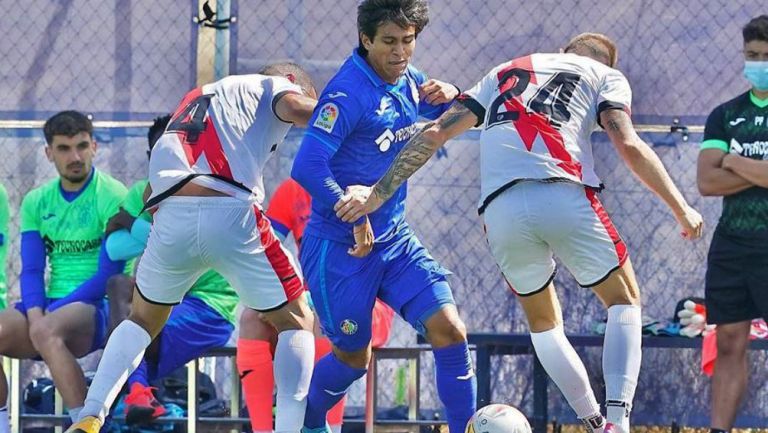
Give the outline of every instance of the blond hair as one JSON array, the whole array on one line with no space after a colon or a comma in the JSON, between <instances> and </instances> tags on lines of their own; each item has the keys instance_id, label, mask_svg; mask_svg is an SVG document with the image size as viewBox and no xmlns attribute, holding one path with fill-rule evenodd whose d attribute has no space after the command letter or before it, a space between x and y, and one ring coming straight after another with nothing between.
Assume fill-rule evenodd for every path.
<instances>
[{"instance_id":1,"label":"blond hair","mask_svg":"<svg viewBox=\"0 0 768 433\"><path fill-rule=\"evenodd\" d=\"M615 67L617 62L618 54L618 50L614 42L604 34L596 33L581 33L570 40L564 50L566 53L571 52L589 57L606 64L611 67Z\"/></svg>"}]
</instances>

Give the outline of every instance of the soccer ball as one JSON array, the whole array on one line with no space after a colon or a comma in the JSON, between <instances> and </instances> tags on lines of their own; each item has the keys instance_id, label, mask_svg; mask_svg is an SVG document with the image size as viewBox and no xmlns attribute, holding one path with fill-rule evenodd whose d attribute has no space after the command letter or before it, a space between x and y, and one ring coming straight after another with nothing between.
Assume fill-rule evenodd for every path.
<instances>
[{"instance_id":1,"label":"soccer ball","mask_svg":"<svg viewBox=\"0 0 768 433\"><path fill-rule=\"evenodd\" d=\"M465 433L531 433L531 428L527 419L519 410L511 406L500 404L491 404L480 409L474 414L468 423L466 428Z\"/></svg>"}]
</instances>

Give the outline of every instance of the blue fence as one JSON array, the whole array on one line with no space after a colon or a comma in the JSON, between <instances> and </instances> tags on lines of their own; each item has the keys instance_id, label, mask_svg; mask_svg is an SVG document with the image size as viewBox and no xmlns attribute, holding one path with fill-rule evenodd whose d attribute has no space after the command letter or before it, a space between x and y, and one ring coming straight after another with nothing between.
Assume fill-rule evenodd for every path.
<instances>
[{"instance_id":1,"label":"blue fence","mask_svg":"<svg viewBox=\"0 0 768 433\"><path fill-rule=\"evenodd\" d=\"M200 63L215 62L215 74L253 72L270 61L291 60L305 64L322 87L356 45L355 0L219 0L218 19L236 17L217 31L199 27L192 18L201 15L197 0L142 0L107 2L79 0L30 0L3 7L3 20L11 29L0 42L0 90L4 96L0 102L0 181L6 186L16 209L24 192L55 174L42 152L43 140L40 129L10 128L12 120L44 120L52 113L66 108L92 113L95 120L146 120L173 109L183 94L200 81ZM497 63L535 51L557 51L572 35L584 31L601 31L615 38L620 49L619 68L626 73L634 90L633 116L636 123L667 125L675 118L690 126L700 126L711 108L747 89L741 75L742 61L740 29L750 18L766 11L763 4L743 0L688 2L669 0L626 1L590 0L512 2L499 0L432 0L430 24L420 37L414 63L431 75L468 88ZM411 181L408 218L432 253L456 274L451 280L462 315L472 330L525 332L524 320L488 252L475 206L479 194L477 133L472 132L448 144L442 156L431 163ZM659 200L641 186L624 167L604 136L594 136L598 171L608 187L601 198L627 242L643 291L645 315L669 320L678 299L702 293L708 238L694 243L681 240L674 221ZM709 381L699 371L698 352L646 352L634 414L637 422L653 424L674 420L691 425L706 425ZM643 134L658 153L687 198L704 213L710 236L719 214L719 200L701 198L695 188L695 163L701 136L694 133L687 142L676 134ZM145 176L144 129L117 125L98 129L96 136L100 144L97 166L129 184ZM556 277L569 332L588 332L605 315L598 301L563 270ZM531 410L529 360L505 361L493 365L497 384L494 398ZM768 374L755 367L740 423L768 425ZM293 131L268 169L267 184L270 191L287 174L302 131ZM18 219L13 220L9 280L14 295L18 295ZM552 407L559 420L574 420L558 393L552 393ZM591 349L583 353L593 377L600 378L600 352ZM413 344L415 335L398 321L394 344ZM423 381L424 405L436 407L436 393L431 381ZM754 354L753 366L765 365L765 354ZM212 57L200 53L204 44L214 46ZM203 31L212 32L209 40L201 37Z\"/></svg>"}]
</instances>

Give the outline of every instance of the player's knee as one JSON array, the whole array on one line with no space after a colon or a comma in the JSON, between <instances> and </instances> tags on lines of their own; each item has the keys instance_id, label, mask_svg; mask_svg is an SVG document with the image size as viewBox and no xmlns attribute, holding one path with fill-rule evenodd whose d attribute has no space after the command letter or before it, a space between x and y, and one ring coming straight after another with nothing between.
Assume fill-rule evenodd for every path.
<instances>
[{"instance_id":1,"label":"player's knee","mask_svg":"<svg viewBox=\"0 0 768 433\"><path fill-rule=\"evenodd\" d=\"M30 328L30 339L37 350L42 352L47 349L56 349L64 346L64 339L59 328L54 321L43 318L39 320L41 321Z\"/></svg>"},{"instance_id":2,"label":"player's knee","mask_svg":"<svg viewBox=\"0 0 768 433\"><path fill-rule=\"evenodd\" d=\"M426 322L427 338L434 347L443 347L467 341L465 325L454 308L442 309Z\"/></svg>"},{"instance_id":3,"label":"player's knee","mask_svg":"<svg viewBox=\"0 0 768 433\"><path fill-rule=\"evenodd\" d=\"M352 352L346 352L334 347L333 352L339 360L353 368L360 369L367 369L372 357L372 350L370 344L367 347L361 350Z\"/></svg>"},{"instance_id":4,"label":"player's knee","mask_svg":"<svg viewBox=\"0 0 768 433\"><path fill-rule=\"evenodd\" d=\"M717 350L718 358L731 358L738 359L746 356L747 348L749 341L748 336L738 330L725 329L728 327L718 327L718 328L723 328L724 333L719 329L717 333Z\"/></svg>"},{"instance_id":5,"label":"player's knee","mask_svg":"<svg viewBox=\"0 0 768 433\"><path fill-rule=\"evenodd\" d=\"M0 354L3 354L7 352L17 340L17 336L15 336L10 326L5 323L0 322Z\"/></svg>"},{"instance_id":6,"label":"player's knee","mask_svg":"<svg viewBox=\"0 0 768 433\"><path fill-rule=\"evenodd\" d=\"M272 324L265 320L260 313L251 309L247 308L244 309L239 321L240 329L239 335L242 338L254 340L269 340L275 335L276 331Z\"/></svg>"},{"instance_id":7,"label":"player's knee","mask_svg":"<svg viewBox=\"0 0 768 433\"><path fill-rule=\"evenodd\" d=\"M300 329L309 331L313 331L314 319L314 315L303 297L292 301L281 308L275 311L263 313L264 318L276 328L278 332L293 329Z\"/></svg>"}]
</instances>

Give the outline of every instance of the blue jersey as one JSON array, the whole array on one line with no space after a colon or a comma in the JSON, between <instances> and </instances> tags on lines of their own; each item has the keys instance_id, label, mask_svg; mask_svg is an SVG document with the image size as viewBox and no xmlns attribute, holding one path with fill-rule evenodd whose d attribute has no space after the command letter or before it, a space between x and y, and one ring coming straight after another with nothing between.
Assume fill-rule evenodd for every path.
<instances>
[{"instance_id":1,"label":"blue jersey","mask_svg":"<svg viewBox=\"0 0 768 433\"><path fill-rule=\"evenodd\" d=\"M333 207L348 185L372 185L384 175L398 153L417 131L417 120L419 116L434 119L450 107L449 103L434 106L419 100L418 87L428 79L425 74L410 65L395 85L384 82L360 55L356 49L324 89L311 119L291 174L313 196L312 213L305 233L322 238L348 243L354 243L351 224L345 223L335 216ZM409 229L403 218L407 187L404 183L381 208L369 216L377 242L384 242ZM327 158L322 171L318 168L317 163Z\"/></svg>"}]
</instances>

